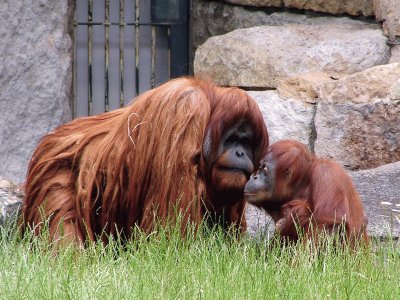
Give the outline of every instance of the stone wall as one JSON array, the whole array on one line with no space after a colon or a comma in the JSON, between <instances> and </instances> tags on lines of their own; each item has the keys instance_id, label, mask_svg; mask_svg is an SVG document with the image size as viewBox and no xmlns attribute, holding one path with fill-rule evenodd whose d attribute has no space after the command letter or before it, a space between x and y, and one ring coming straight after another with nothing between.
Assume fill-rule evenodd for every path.
<instances>
[{"instance_id":1,"label":"stone wall","mask_svg":"<svg viewBox=\"0 0 400 300\"><path fill-rule=\"evenodd\" d=\"M48 0L32 1L0 1L0 55L1 59L0 70L0 175L19 183L23 182L31 155L40 138L58 125L71 119L69 103L71 94L72 64L72 44L69 32L71 30L72 0Z\"/></svg>"},{"instance_id":2,"label":"stone wall","mask_svg":"<svg viewBox=\"0 0 400 300\"><path fill-rule=\"evenodd\" d=\"M270 142L286 138L298 140L306 144L319 156L334 159L348 169L362 197L369 219L369 230L372 235L383 235L389 231L400 236L400 112L400 46L396 45L400 40L400 0L346 0L341 1L299 0L237 0L215 1L194 0L193 23L193 45L195 49L194 74L213 78L220 85L244 87L260 106L270 133ZM252 224L266 224L266 216L252 207L247 214ZM252 231L257 227L249 226Z\"/></svg>"}]
</instances>

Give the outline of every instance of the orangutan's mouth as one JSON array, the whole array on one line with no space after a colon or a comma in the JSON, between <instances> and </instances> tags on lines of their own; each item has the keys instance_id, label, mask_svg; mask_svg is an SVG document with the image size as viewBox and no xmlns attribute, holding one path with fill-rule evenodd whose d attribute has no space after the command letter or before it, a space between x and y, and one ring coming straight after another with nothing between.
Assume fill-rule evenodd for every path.
<instances>
[{"instance_id":1,"label":"orangutan's mouth","mask_svg":"<svg viewBox=\"0 0 400 300\"><path fill-rule=\"evenodd\" d=\"M247 176L251 176L250 175L247 171L240 168L235 168L223 166L219 166L219 168L221 171L228 172L239 173L243 174Z\"/></svg>"}]
</instances>

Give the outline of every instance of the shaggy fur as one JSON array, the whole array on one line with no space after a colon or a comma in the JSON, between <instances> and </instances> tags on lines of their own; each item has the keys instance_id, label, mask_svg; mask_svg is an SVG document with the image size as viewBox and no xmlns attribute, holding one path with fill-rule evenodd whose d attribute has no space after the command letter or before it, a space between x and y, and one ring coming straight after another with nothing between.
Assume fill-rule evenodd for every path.
<instances>
[{"instance_id":1,"label":"shaggy fur","mask_svg":"<svg viewBox=\"0 0 400 300\"><path fill-rule=\"evenodd\" d=\"M41 232L43 222L48 220L51 237L67 236L74 241L95 240L103 233L114 235L118 231L128 235L134 225L149 233L153 228L155 219L163 222L176 218L178 211L183 217L183 227L189 222L198 224L207 211L219 213L224 210L228 211L230 222L245 230L243 193L218 193L209 178L222 134L240 120L247 120L254 130L253 146L255 150L254 165L258 168L258 163L268 145L267 131L261 114L255 102L242 90L235 88L222 88L200 79L180 78L168 82L139 96L129 106L99 115L77 119L56 129L41 140L30 162L26 184L22 221L23 229L34 226L36 235ZM205 159L203 152L203 140L207 134L211 154Z\"/></svg>"},{"instance_id":2,"label":"shaggy fur","mask_svg":"<svg viewBox=\"0 0 400 300\"><path fill-rule=\"evenodd\" d=\"M319 158L309 151L307 147L301 143L293 140L281 140L271 145L267 154L261 162L261 168L257 173L253 174L245 189L248 202L263 208L269 213L276 223L276 231L285 239L295 241L299 239L299 229L317 241L320 232L335 233L340 232L353 247L356 241L362 241L368 244L367 226L368 220L360 197L350 177L338 163L332 160ZM271 170L268 170L267 165L274 166ZM265 185L260 184L257 180L264 181ZM267 184L271 180L274 184ZM272 176L268 177L269 173L273 173Z\"/></svg>"}]
</instances>

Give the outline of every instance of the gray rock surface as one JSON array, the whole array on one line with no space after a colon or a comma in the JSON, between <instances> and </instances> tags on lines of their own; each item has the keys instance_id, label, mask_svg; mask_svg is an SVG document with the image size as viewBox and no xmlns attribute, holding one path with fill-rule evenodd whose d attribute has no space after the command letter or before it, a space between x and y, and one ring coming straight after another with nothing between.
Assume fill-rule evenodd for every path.
<instances>
[{"instance_id":1,"label":"gray rock surface","mask_svg":"<svg viewBox=\"0 0 400 300\"><path fill-rule=\"evenodd\" d=\"M4 179L4 178L0 177L0 226L4 226L9 222L11 223L16 221L16 217L18 216L22 202L23 194L20 186L14 184L10 181Z\"/></svg>"},{"instance_id":2,"label":"gray rock surface","mask_svg":"<svg viewBox=\"0 0 400 300\"><path fill-rule=\"evenodd\" d=\"M280 97L276 91L249 91L248 93L257 103L262 113L268 129L270 143L283 139L295 139L309 146L310 146L310 136L312 135L313 125L313 119L315 111L314 105L305 102L297 99L284 99Z\"/></svg>"},{"instance_id":3,"label":"gray rock surface","mask_svg":"<svg viewBox=\"0 0 400 300\"><path fill-rule=\"evenodd\" d=\"M274 233L275 227L274 221L272 219L265 211L254 206L249 203L246 207L245 215L247 223L247 234L251 236L251 237L263 239L265 238L268 239L272 237Z\"/></svg>"},{"instance_id":4,"label":"gray rock surface","mask_svg":"<svg viewBox=\"0 0 400 300\"><path fill-rule=\"evenodd\" d=\"M209 38L204 44L197 49L194 62L194 73L200 75L207 75L214 79L218 84L230 86L275 88L279 80L291 76L307 72L322 72L334 77L346 74L351 74L378 65L387 63L390 58L390 49L386 42L386 38L382 33L380 29L372 25L350 25L337 24L333 25L313 25L261 26L243 29L238 29L224 35Z\"/></svg>"},{"instance_id":5,"label":"gray rock surface","mask_svg":"<svg viewBox=\"0 0 400 300\"><path fill-rule=\"evenodd\" d=\"M30 157L40 138L61 123L68 121L71 117L69 102L71 91L72 66L71 39L68 33L70 18L70 0L42 0L33 2L25 1L0 1L0 55L1 59L0 72L0 173L16 182L23 182Z\"/></svg>"},{"instance_id":6,"label":"gray rock surface","mask_svg":"<svg viewBox=\"0 0 400 300\"><path fill-rule=\"evenodd\" d=\"M400 63L400 43L399 45L395 45L391 47L391 57L389 63L396 63L396 62Z\"/></svg>"},{"instance_id":7,"label":"gray rock surface","mask_svg":"<svg viewBox=\"0 0 400 300\"><path fill-rule=\"evenodd\" d=\"M368 228L369 235L378 236L387 236L391 234L400 238L400 161L398 162L384 165L374 169L364 170L350 173L354 183L363 201L366 212L369 219Z\"/></svg>"}]
</instances>

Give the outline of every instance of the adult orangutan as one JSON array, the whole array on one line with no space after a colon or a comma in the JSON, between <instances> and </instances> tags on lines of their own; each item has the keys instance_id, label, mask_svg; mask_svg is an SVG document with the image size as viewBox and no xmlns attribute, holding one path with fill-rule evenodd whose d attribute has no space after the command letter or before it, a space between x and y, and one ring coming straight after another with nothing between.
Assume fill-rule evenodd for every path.
<instances>
[{"instance_id":1,"label":"adult orangutan","mask_svg":"<svg viewBox=\"0 0 400 300\"><path fill-rule=\"evenodd\" d=\"M344 237L353 245L355 240L363 240L368 243L368 238L366 230L367 220L361 200L353 184L351 179L342 167L332 160L320 159L316 157L301 143L290 140L282 140L271 145L266 155L260 163L259 170L252 175L245 187L245 199L251 203L266 210L272 217L276 225L276 231L284 240L295 241L299 238L299 231L303 231L307 236L317 239L322 230L330 234L344 229Z\"/></svg>"},{"instance_id":2,"label":"adult orangutan","mask_svg":"<svg viewBox=\"0 0 400 300\"><path fill-rule=\"evenodd\" d=\"M206 213L224 223L225 227L232 224L241 230L245 230L243 188L268 146L268 136L264 121L257 105L245 92L237 88L226 88L218 87L207 81L188 77L172 80L139 96L129 106L99 115L77 119L56 129L41 140L30 162L26 184L22 221L23 228L34 227L36 234L40 234L44 220L49 222L50 234L53 238L64 237L73 241L95 240L101 235L105 242L106 236L121 232L126 236L130 234L133 226L137 226L146 232L152 231L155 221L165 224L169 220L174 221L178 214L182 215L182 228L190 222L198 224Z\"/></svg>"}]
</instances>

